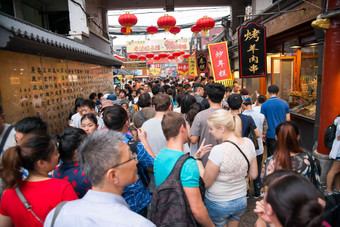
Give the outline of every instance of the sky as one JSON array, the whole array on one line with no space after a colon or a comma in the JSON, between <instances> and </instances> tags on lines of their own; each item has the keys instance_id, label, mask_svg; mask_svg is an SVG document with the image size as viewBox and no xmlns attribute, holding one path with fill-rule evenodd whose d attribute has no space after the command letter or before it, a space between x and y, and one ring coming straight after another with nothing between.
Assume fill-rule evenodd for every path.
<instances>
[{"instance_id":1,"label":"sky","mask_svg":"<svg viewBox=\"0 0 340 227\"><path fill-rule=\"evenodd\" d=\"M139 20L135 26L157 26L157 22L158 18L166 14L173 16L176 20L176 25L178 25L197 22L196 21L200 18L204 16L210 17L214 19L220 18L226 16L230 14L230 7L198 7L194 8L175 8L175 12L167 12L163 9L148 9L124 10L108 11L108 20L109 26L114 26L115 31L120 30L121 26L118 22L119 16L127 12L135 14ZM186 38L190 38L192 34L190 28L186 29L182 29L176 36L170 33L166 34L164 32L159 34L151 35L129 35L127 36L123 34L121 35L113 35L117 37L113 40L113 45L126 45L126 41L136 40L155 39L171 39ZM221 26L219 21L215 26ZM134 28L132 26L132 31Z\"/></svg>"}]
</instances>

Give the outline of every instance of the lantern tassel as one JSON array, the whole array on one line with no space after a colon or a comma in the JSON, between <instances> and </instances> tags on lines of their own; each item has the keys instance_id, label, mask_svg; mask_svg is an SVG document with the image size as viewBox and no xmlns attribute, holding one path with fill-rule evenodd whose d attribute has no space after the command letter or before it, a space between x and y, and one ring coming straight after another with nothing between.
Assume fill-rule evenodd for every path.
<instances>
[{"instance_id":1,"label":"lantern tassel","mask_svg":"<svg viewBox=\"0 0 340 227\"><path fill-rule=\"evenodd\" d=\"M208 31L206 30L204 30L204 36L207 36L208 35Z\"/></svg>"},{"instance_id":2,"label":"lantern tassel","mask_svg":"<svg viewBox=\"0 0 340 227\"><path fill-rule=\"evenodd\" d=\"M130 34L131 32L131 31L130 27L126 27L126 33Z\"/></svg>"}]
</instances>

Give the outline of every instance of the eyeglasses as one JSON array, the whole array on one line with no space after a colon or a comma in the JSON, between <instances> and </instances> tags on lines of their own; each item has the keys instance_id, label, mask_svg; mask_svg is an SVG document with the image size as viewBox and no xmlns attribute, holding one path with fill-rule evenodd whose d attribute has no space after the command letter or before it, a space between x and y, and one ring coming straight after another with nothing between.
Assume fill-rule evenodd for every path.
<instances>
[{"instance_id":1,"label":"eyeglasses","mask_svg":"<svg viewBox=\"0 0 340 227\"><path fill-rule=\"evenodd\" d=\"M138 161L138 159L137 154L133 154L133 157L130 159L124 162L117 164L110 168L110 169L115 168L124 164L128 163L128 162L133 160Z\"/></svg>"}]
</instances>

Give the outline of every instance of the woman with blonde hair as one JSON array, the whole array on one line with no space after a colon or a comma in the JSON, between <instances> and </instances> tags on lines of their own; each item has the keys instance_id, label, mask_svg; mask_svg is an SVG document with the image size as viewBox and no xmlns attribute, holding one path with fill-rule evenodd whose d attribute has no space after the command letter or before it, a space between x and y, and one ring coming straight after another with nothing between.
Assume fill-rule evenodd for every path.
<instances>
[{"instance_id":1,"label":"woman with blonde hair","mask_svg":"<svg viewBox=\"0 0 340 227\"><path fill-rule=\"evenodd\" d=\"M231 227L239 225L239 221L247 206L247 186L245 178L248 174L251 179L255 179L258 174L255 147L250 139L241 137L241 131L242 129L240 117L234 116L222 109L214 112L208 117L209 132L217 139L224 141L213 147L210 153L206 167L204 169L200 159L204 154L199 150L195 155L196 159L207 190L205 196L205 203L210 217L216 226L226 226Z\"/></svg>"}]
</instances>

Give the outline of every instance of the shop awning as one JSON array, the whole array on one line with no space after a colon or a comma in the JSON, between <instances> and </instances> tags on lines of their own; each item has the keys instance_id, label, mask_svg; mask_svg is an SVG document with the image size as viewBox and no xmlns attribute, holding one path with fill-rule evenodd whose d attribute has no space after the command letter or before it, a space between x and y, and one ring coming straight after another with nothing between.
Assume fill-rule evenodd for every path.
<instances>
[{"instance_id":1,"label":"shop awning","mask_svg":"<svg viewBox=\"0 0 340 227\"><path fill-rule=\"evenodd\" d=\"M119 69L115 68L114 70L113 68L113 73L116 75L124 75L122 76L127 75L134 75L134 74L131 70L123 69Z\"/></svg>"},{"instance_id":2,"label":"shop awning","mask_svg":"<svg viewBox=\"0 0 340 227\"><path fill-rule=\"evenodd\" d=\"M123 63L123 62L109 54L97 50L87 46L78 41L70 39L65 36L54 33L27 22L0 12L0 49L2 49L19 52L56 58L90 63L98 65L120 67Z\"/></svg>"}]
</instances>

